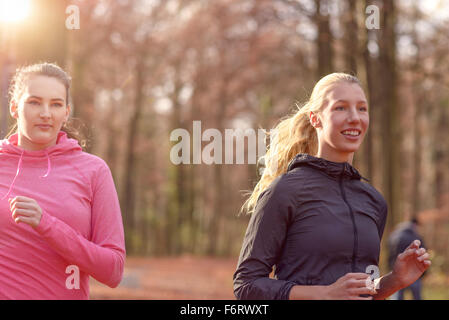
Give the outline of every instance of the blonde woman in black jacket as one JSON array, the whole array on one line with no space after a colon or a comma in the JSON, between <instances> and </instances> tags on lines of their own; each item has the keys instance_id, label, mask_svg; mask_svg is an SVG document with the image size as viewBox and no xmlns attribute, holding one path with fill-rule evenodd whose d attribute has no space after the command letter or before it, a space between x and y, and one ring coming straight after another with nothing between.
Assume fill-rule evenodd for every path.
<instances>
[{"instance_id":1,"label":"blonde woman in black jacket","mask_svg":"<svg viewBox=\"0 0 449 320\"><path fill-rule=\"evenodd\" d=\"M342 73L334 73L323 78L316 84L309 101L291 117L279 123L271 140L270 147L265 156L266 168L261 178L243 208L252 215L247 229L234 278L234 289L237 299L356 299L360 300L383 299L414 282L430 265L429 255L418 240L413 241L397 258L392 272L380 277L378 268L381 240L386 221L387 205L382 195L366 182L352 165L354 153L360 146L369 125L368 105L362 86L356 77ZM268 277L275 266L275 280Z\"/></svg>"}]
</instances>

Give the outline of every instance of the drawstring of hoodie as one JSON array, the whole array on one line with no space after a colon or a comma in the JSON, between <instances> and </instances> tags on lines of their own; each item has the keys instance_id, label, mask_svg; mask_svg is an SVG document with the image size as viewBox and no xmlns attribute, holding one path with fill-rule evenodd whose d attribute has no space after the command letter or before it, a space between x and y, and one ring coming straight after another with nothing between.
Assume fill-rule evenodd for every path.
<instances>
[{"instance_id":1,"label":"drawstring of hoodie","mask_svg":"<svg viewBox=\"0 0 449 320\"><path fill-rule=\"evenodd\" d=\"M22 166L22 162L24 151L25 150L22 150L17 167L17 170L14 178L12 182L6 195L1 198L2 201L10 195L16 180L21 170ZM45 151L47 158L47 171L44 176L40 176L40 178L43 178L48 176L51 170L51 164L49 155L46 149Z\"/></svg>"},{"instance_id":2,"label":"drawstring of hoodie","mask_svg":"<svg viewBox=\"0 0 449 320\"><path fill-rule=\"evenodd\" d=\"M24 152L24 150L22 150L21 155L19 159L19 160L15 177L14 178L7 193L2 199L3 200L9 196L11 192L15 182L20 172L21 168L22 160Z\"/></svg>"},{"instance_id":3,"label":"drawstring of hoodie","mask_svg":"<svg viewBox=\"0 0 449 320\"><path fill-rule=\"evenodd\" d=\"M51 170L51 164L49 155L47 151L46 149L45 151L47 158L47 171L45 175L39 177L42 178L47 177L49 174Z\"/></svg>"}]
</instances>

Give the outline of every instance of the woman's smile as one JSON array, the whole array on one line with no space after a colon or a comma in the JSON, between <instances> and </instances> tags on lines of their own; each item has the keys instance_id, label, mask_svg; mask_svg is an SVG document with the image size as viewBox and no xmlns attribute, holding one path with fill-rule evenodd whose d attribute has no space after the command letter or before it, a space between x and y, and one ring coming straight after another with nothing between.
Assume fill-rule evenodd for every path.
<instances>
[{"instance_id":1,"label":"woman's smile","mask_svg":"<svg viewBox=\"0 0 449 320\"><path fill-rule=\"evenodd\" d=\"M348 129L341 132L347 139L352 141L356 141L360 138L361 134L362 131L358 129Z\"/></svg>"}]
</instances>

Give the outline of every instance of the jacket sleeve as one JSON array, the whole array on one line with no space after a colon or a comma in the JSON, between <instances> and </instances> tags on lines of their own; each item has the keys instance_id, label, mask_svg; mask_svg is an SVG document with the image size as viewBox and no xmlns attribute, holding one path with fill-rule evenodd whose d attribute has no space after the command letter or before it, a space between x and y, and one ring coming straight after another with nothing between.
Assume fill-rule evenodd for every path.
<instances>
[{"instance_id":1,"label":"jacket sleeve","mask_svg":"<svg viewBox=\"0 0 449 320\"><path fill-rule=\"evenodd\" d=\"M388 212L388 207L386 201L382 199L382 206L381 211L378 228L379 238L379 239L383 239L382 238L386 224Z\"/></svg>"},{"instance_id":2,"label":"jacket sleeve","mask_svg":"<svg viewBox=\"0 0 449 320\"><path fill-rule=\"evenodd\" d=\"M290 281L280 280L269 278L270 273L280 257L285 240L289 224L295 209L295 204L290 200L288 195L292 191L284 190L277 184L271 186L263 192L258 201L255 210L250 219L246 232L237 267L234 277L234 292L237 299L268 300L288 300L291 288L297 283Z\"/></svg>"},{"instance_id":3,"label":"jacket sleeve","mask_svg":"<svg viewBox=\"0 0 449 320\"><path fill-rule=\"evenodd\" d=\"M93 186L93 193L91 207L91 240L86 239L69 225L45 211L43 211L40 223L35 229L53 249L69 262L78 266L80 270L90 275L100 282L114 288L119 284L122 278L126 253L125 248L123 225L119 202L111 173L109 168L104 162L98 171Z\"/></svg>"}]
</instances>

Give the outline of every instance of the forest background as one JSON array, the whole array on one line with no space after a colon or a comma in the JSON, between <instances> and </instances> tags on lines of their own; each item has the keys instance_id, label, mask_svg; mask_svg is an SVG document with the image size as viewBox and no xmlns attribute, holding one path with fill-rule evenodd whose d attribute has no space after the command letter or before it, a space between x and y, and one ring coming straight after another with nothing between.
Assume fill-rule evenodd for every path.
<instances>
[{"instance_id":1,"label":"forest background","mask_svg":"<svg viewBox=\"0 0 449 320\"><path fill-rule=\"evenodd\" d=\"M201 123L201 133L211 128L222 134L224 147L226 130L270 129L307 99L316 81L322 76L335 71L349 72L358 76L364 84L370 107L370 129L360 150L355 157L354 165L386 198L390 210L382 243L381 274L387 272L387 238L398 223L417 217L421 223L419 230L432 254L432 269L425 278L425 299L449 299L449 79L449 1L387 0L40 0L0 0L0 130L3 138L13 123L8 111L7 87L14 71L19 66L41 61L56 62L73 76L73 113L88 141L85 150L103 158L111 168L120 200L125 228L128 262L124 280L118 289L109 290L93 281L93 298L158 298L152 279L168 277L162 274L146 275L143 271L178 267L169 278L187 268L187 276L197 274L188 289L177 288L178 280L163 298L232 298L232 277L249 217L238 214L248 192L258 180L258 166L250 161L254 152L247 137L241 146L235 141L232 164L194 163L195 123ZM171 153L179 142L172 134L181 128L190 134L190 163L175 164ZM212 140L203 139L197 146L202 154ZM244 164L237 164L238 147L245 156ZM163 280L158 290L162 294L170 285ZM263 148L258 147L257 156L263 155Z\"/></svg>"}]
</instances>

